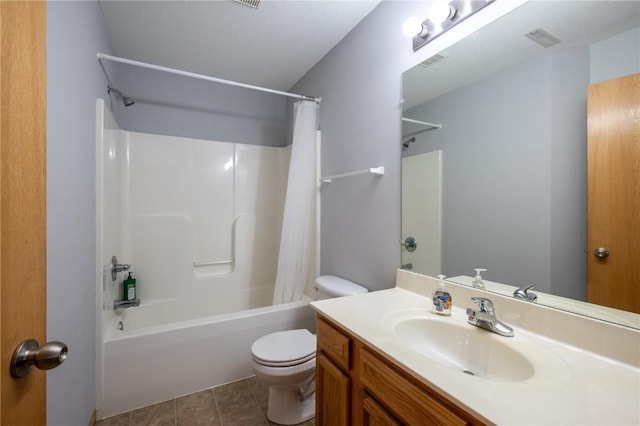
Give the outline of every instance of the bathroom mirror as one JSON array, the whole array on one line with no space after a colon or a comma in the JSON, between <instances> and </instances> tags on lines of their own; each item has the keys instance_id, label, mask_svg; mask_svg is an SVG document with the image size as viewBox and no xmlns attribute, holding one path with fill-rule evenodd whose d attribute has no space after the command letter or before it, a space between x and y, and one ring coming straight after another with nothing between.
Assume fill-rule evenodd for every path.
<instances>
[{"instance_id":1,"label":"bathroom mirror","mask_svg":"<svg viewBox=\"0 0 640 426\"><path fill-rule=\"evenodd\" d=\"M403 118L424 122L403 121L403 137L399 146L403 156L402 215L402 268L433 276L443 272L454 282L471 284L477 267L487 269L482 275L488 290L510 295L517 286L534 285L539 303L638 328L640 316L587 303L587 276L587 232L587 87L591 84L640 72L640 4L636 1L531 1L404 73ZM408 237L416 238L416 249L410 252L405 243Z\"/></svg>"}]
</instances>

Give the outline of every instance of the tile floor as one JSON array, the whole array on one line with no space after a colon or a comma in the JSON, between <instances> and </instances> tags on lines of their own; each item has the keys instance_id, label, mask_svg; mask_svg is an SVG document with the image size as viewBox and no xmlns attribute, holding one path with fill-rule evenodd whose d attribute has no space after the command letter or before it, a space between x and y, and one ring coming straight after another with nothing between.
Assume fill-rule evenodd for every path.
<instances>
[{"instance_id":1,"label":"tile floor","mask_svg":"<svg viewBox=\"0 0 640 426\"><path fill-rule=\"evenodd\" d=\"M199 426L269 426L275 425L266 419L268 395L268 386L255 378L252 377L235 382L135 410L98 421L96 426L184 426L188 425ZM300 426L313 426L315 422L311 419Z\"/></svg>"}]
</instances>

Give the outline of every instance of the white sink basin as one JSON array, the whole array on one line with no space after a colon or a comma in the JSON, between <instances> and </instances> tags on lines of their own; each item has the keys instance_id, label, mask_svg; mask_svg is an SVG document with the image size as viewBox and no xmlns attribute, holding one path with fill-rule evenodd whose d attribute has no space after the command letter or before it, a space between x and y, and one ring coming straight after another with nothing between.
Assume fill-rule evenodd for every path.
<instances>
[{"instance_id":1,"label":"white sink basin","mask_svg":"<svg viewBox=\"0 0 640 426\"><path fill-rule=\"evenodd\" d=\"M508 344L504 341L512 338L498 335L460 321L455 322L450 318L423 316L407 316L400 318L396 318L392 321L391 328L401 342L414 351L441 365L463 373L493 381L506 382L518 382L530 379L535 374L535 369L532 363L521 353L512 347L513 341Z\"/></svg>"}]
</instances>

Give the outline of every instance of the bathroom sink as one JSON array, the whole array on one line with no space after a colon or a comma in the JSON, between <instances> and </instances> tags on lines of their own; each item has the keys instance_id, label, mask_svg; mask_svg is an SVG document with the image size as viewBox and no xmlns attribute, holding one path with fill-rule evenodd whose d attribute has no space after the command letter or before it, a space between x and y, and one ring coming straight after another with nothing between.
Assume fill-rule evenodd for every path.
<instances>
[{"instance_id":1,"label":"bathroom sink","mask_svg":"<svg viewBox=\"0 0 640 426\"><path fill-rule=\"evenodd\" d=\"M414 351L441 365L463 373L493 381L506 382L517 382L526 380L534 376L535 370L531 362L522 354L501 340L509 339L486 331L477 327L454 321L450 318L443 319L433 316L419 316L399 319L393 322L392 329L403 344ZM510 339L510 344L515 343Z\"/></svg>"}]
</instances>

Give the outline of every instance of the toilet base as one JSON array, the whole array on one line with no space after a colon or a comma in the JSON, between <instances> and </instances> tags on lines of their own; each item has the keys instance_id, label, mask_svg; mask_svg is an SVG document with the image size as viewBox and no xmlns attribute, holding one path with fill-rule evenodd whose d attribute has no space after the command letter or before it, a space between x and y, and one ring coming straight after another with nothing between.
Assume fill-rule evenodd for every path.
<instances>
[{"instance_id":1,"label":"toilet base","mask_svg":"<svg viewBox=\"0 0 640 426\"><path fill-rule=\"evenodd\" d=\"M293 425L301 423L311 419L315 416L315 393L303 401L300 401L298 394L295 389L282 389L272 386L269 389L269 396L267 418L272 422L284 425Z\"/></svg>"}]
</instances>

